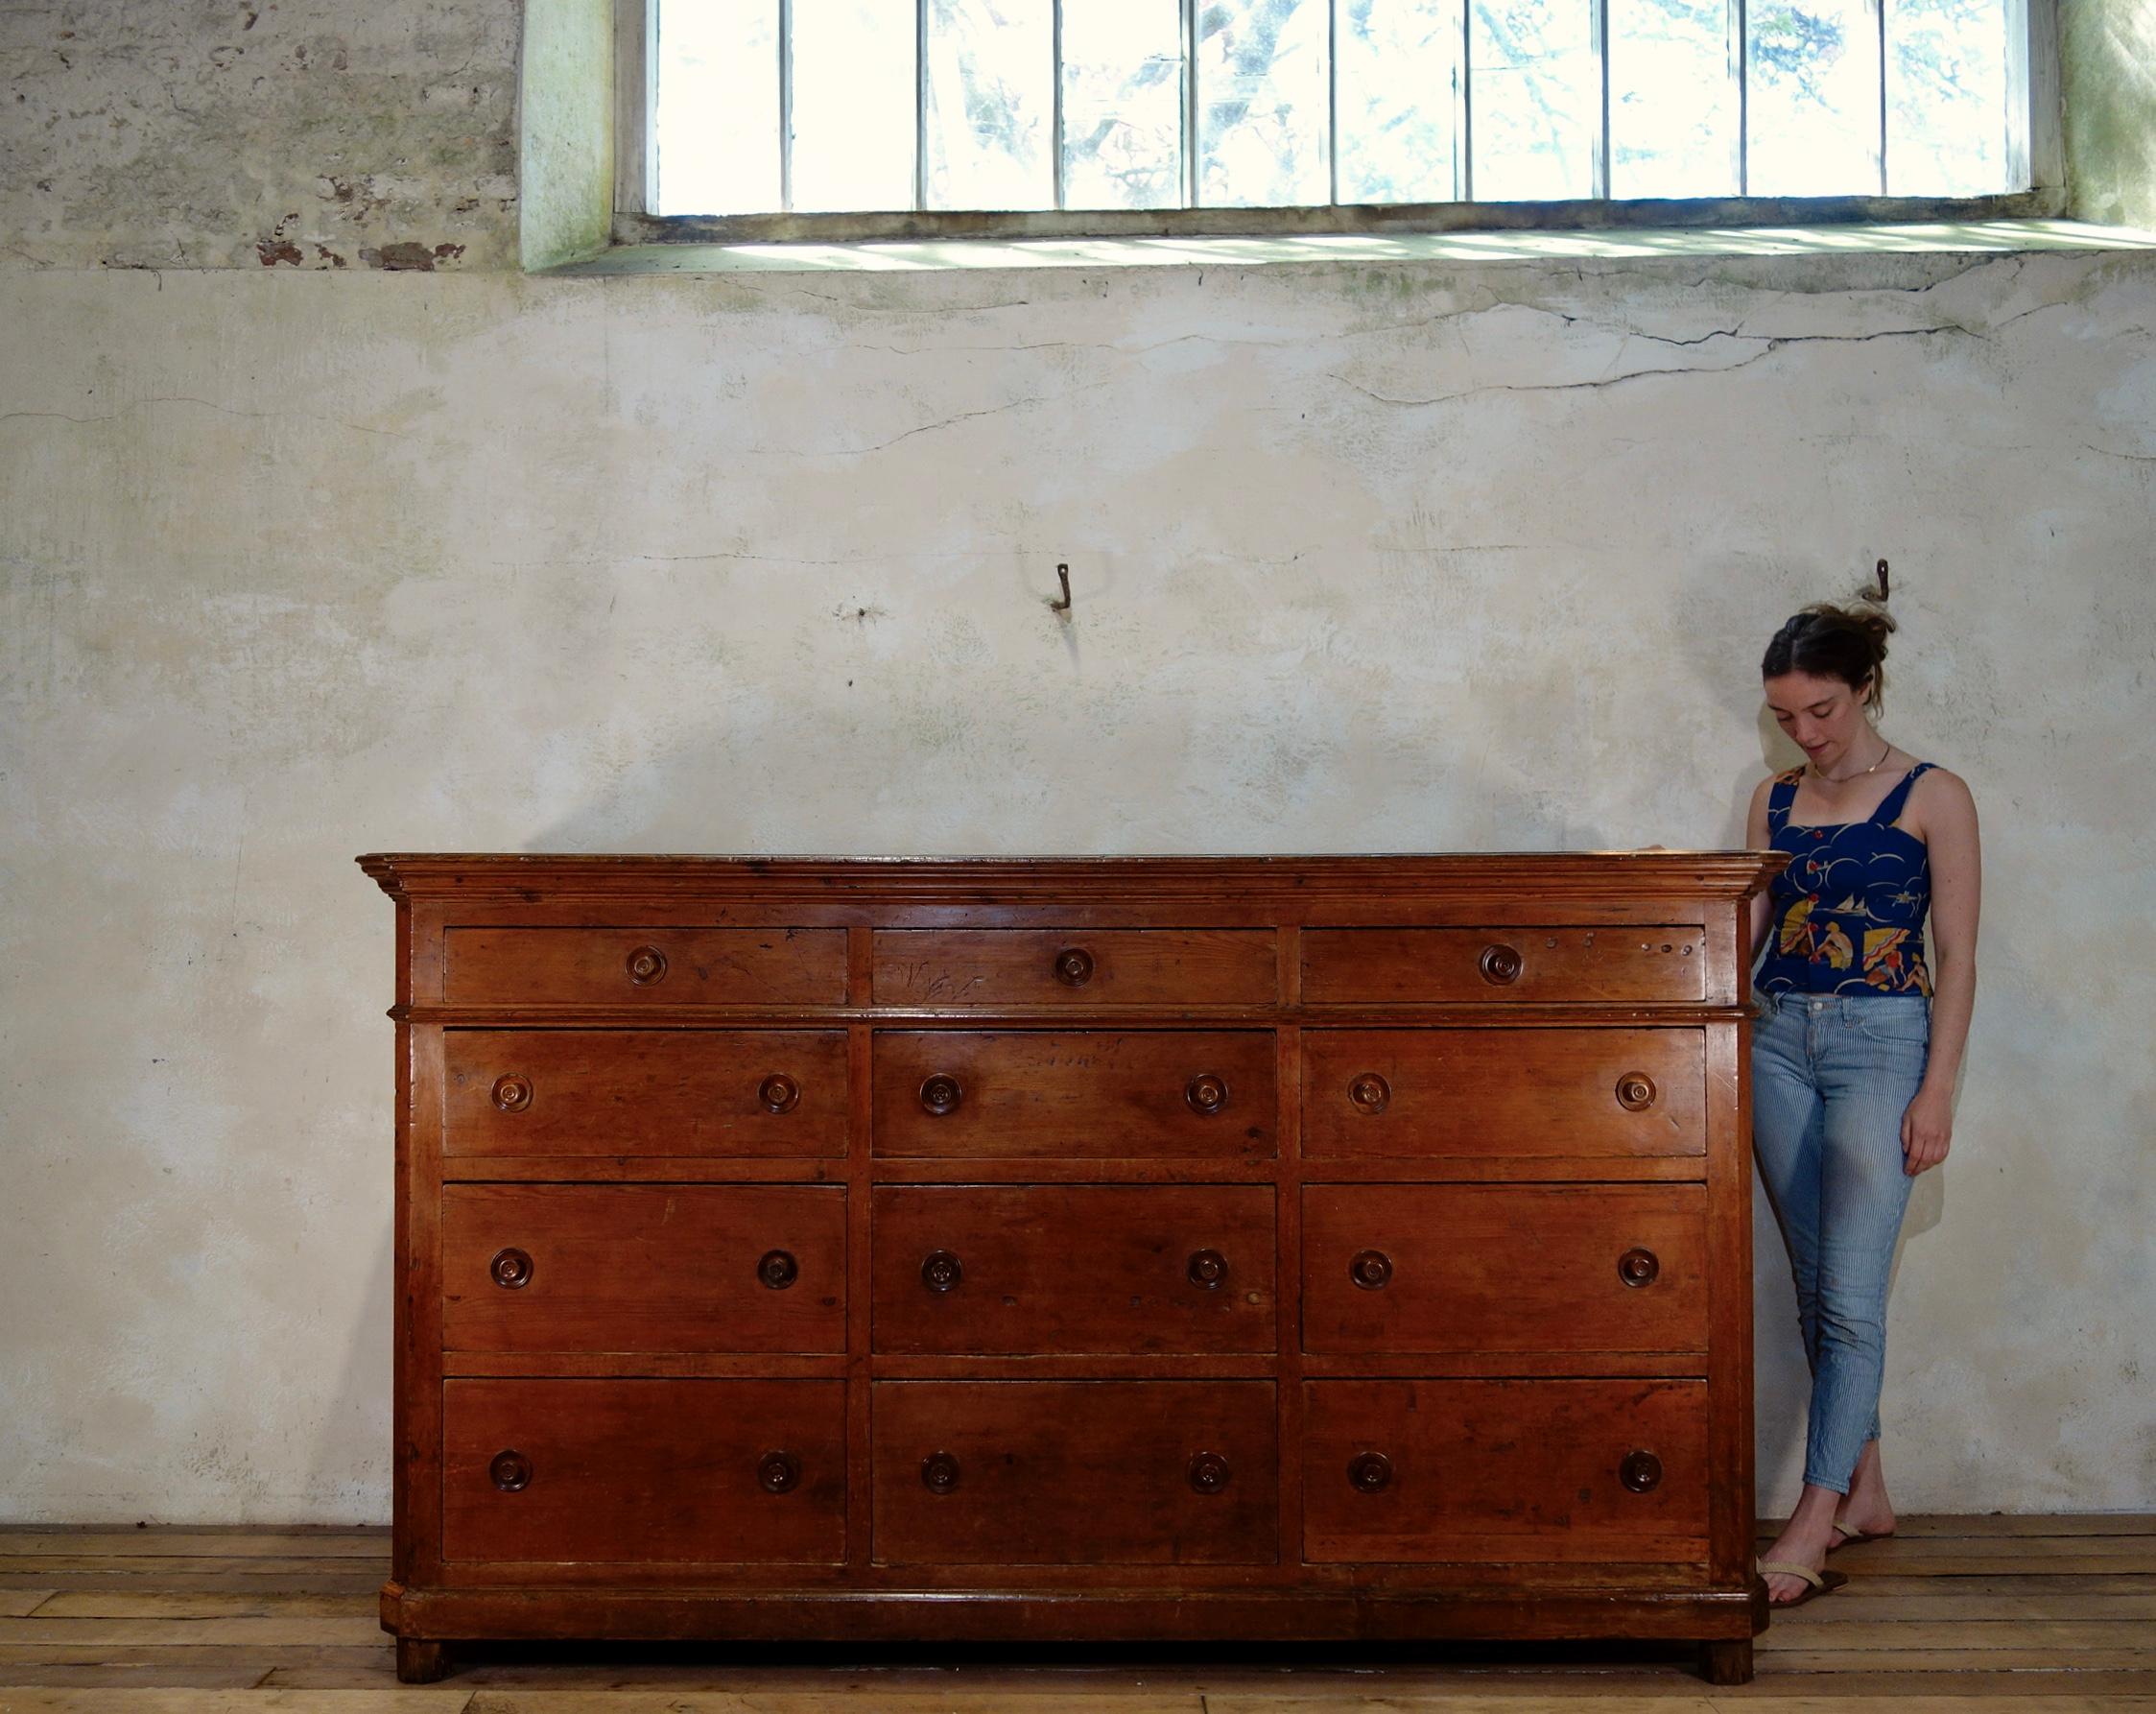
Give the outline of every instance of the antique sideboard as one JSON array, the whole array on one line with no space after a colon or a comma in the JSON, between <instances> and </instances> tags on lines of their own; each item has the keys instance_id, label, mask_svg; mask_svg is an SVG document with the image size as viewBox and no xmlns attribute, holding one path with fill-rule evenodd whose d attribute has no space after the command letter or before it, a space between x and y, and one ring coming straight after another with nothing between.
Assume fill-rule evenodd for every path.
<instances>
[{"instance_id":1,"label":"antique sideboard","mask_svg":"<svg viewBox=\"0 0 2156 1714\"><path fill-rule=\"evenodd\" d=\"M1001 860L381 855L359 859L396 905L394 1563L381 1605L406 1681L439 1678L458 1639L1664 1639L1695 1644L1707 1678L1743 1681L1767 1608L1754 1567L1746 901L1774 869L1768 853Z\"/></svg>"}]
</instances>

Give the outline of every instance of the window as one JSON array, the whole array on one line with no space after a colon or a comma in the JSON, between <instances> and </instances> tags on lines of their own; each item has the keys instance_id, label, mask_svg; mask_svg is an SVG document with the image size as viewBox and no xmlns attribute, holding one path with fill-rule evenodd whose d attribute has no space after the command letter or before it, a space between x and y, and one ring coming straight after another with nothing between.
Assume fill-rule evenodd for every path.
<instances>
[{"instance_id":1,"label":"window","mask_svg":"<svg viewBox=\"0 0 2156 1714\"><path fill-rule=\"evenodd\" d=\"M1672 224L1690 219L1925 218L2055 213L2043 171L2051 0L624 0L639 13L628 211L650 210L645 235L771 237L1316 230L1503 224Z\"/></svg>"}]
</instances>

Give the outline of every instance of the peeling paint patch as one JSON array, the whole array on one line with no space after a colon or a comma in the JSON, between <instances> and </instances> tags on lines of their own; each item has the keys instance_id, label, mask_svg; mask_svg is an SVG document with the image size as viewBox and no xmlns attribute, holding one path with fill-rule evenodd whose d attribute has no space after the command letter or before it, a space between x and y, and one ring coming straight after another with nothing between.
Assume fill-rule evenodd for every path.
<instances>
[{"instance_id":1,"label":"peeling paint patch","mask_svg":"<svg viewBox=\"0 0 2156 1714\"><path fill-rule=\"evenodd\" d=\"M438 263L453 261L464 254L464 245L442 242L430 248L415 242L402 242L384 246L379 249L363 249L360 253L361 260L370 266L389 271L434 271Z\"/></svg>"},{"instance_id":2,"label":"peeling paint patch","mask_svg":"<svg viewBox=\"0 0 2156 1714\"><path fill-rule=\"evenodd\" d=\"M257 254L262 267L272 267L282 264L297 267L304 265L304 255L297 245L279 238L267 238L256 242Z\"/></svg>"}]
</instances>

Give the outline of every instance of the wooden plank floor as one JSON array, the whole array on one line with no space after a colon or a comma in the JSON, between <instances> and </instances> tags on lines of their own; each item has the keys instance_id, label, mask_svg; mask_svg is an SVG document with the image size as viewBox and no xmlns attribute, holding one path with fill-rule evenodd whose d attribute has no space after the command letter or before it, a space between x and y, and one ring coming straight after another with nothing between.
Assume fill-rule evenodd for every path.
<instances>
[{"instance_id":1,"label":"wooden plank floor","mask_svg":"<svg viewBox=\"0 0 2156 1714\"><path fill-rule=\"evenodd\" d=\"M1900 1537L1837 1552L1850 1585L1777 1621L1760 1643L1754 1684L1713 1689L1690 1673L1690 1652L1647 1647L1299 1650L1283 1648L882 1650L834 1657L829 1650L498 1646L462 1652L456 1675L437 1686L399 1687L373 1598L388 1570L387 1534L379 1530L0 1529L0 1714L246 1714L252 1710L476 1714L1522 1714L1592 1705L1607 1714L1724 1714L1745 1703L1771 1702L1776 1714L2156 1714L2156 1518L2145 1514L1907 1518Z\"/></svg>"}]
</instances>

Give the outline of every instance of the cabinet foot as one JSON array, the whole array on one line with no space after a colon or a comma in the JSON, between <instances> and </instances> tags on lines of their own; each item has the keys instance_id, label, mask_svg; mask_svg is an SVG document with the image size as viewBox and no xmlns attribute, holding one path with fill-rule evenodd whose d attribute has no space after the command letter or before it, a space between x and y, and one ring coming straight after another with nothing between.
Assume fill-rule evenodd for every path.
<instances>
[{"instance_id":1,"label":"cabinet foot","mask_svg":"<svg viewBox=\"0 0 2156 1714\"><path fill-rule=\"evenodd\" d=\"M399 1636L396 1640L396 1675L399 1681L405 1683L428 1683L439 1680L451 1671L447 1644L441 1641Z\"/></svg>"},{"instance_id":2,"label":"cabinet foot","mask_svg":"<svg viewBox=\"0 0 2156 1714\"><path fill-rule=\"evenodd\" d=\"M1703 1641L1698 1646L1698 1674L1709 1683L1718 1685L1737 1685L1750 1682L1754 1677L1753 1643L1750 1638Z\"/></svg>"}]
</instances>

